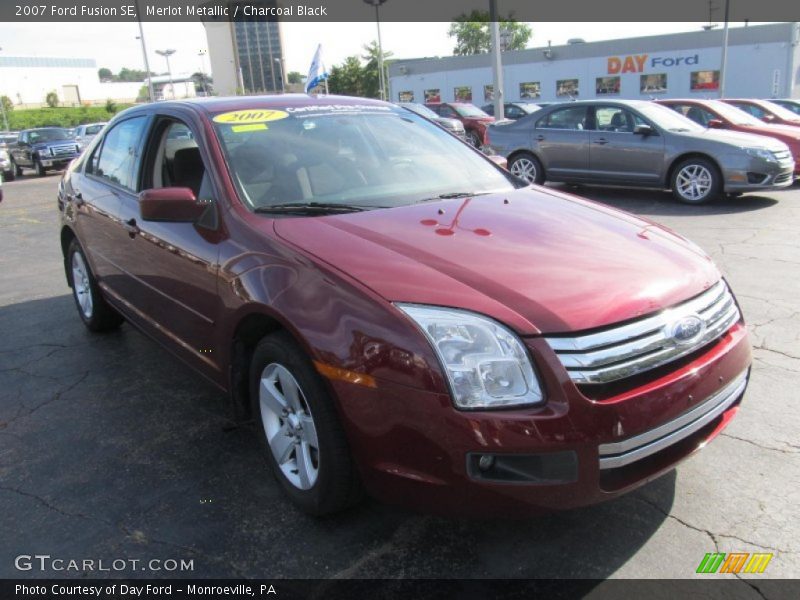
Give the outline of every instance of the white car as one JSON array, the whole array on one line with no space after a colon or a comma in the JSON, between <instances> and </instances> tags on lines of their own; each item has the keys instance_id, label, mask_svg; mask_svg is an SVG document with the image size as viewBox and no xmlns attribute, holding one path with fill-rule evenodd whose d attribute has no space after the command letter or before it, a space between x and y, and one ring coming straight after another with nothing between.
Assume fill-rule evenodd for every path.
<instances>
[{"instance_id":1,"label":"white car","mask_svg":"<svg viewBox=\"0 0 800 600\"><path fill-rule=\"evenodd\" d=\"M94 123L83 124L76 127L75 130L74 138L82 151L103 128L106 124L106 122L98 122Z\"/></svg>"}]
</instances>

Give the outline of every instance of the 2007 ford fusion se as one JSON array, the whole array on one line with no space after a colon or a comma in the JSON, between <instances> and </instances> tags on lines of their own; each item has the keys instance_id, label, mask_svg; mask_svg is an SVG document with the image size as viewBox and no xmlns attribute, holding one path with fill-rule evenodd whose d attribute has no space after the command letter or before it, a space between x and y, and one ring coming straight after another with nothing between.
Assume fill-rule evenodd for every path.
<instances>
[{"instance_id":1,"label":"2007 ford fusion se","mask_svg":"<svg viewBox=\"0 0 800 600\"><path fill-rule=\"evenodd\" d=\"M287 95L167 102L135 107L120 113L69 168L60 183L61 238L67 278L81 319L91 331L110 330L126 320L165 346L228 394L238 420L253 420L275 477L294 503L311 514L333 513L355 502L363 489L383 500L428 511L474 514L522 514L589 504L618 496L662 474L717 435L736 413L747 383L752 353L737 302L714 264L699 247L657 224L599 204L524 182L428 120L385 102L332 96Z\"/></svg>"}]
</instances>

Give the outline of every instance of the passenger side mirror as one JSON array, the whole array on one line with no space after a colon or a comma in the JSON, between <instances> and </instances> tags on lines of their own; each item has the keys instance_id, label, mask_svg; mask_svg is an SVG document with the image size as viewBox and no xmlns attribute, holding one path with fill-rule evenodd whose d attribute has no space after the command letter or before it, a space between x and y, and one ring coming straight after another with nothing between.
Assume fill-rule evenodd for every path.
<instances>
[{"instance_id":1,"label":"passenger side mirror","mask_svg":"<svg viewBox=\"0 0 800 600\"><path fill-rule=\"evenodd\" d=\"M202 215L208 204L197 200L192 190L185 187L169 187L165 188L148 189L139 193L139 205L141 218L145 221L178 222L194 222Z\"/></svg>"},{"instance_id":2,"label":"passenger side mirror","mask_svg":"<svg viewBox=\"0 0 800 600\"><path fill-rule=\"evenodd\" d=\"M649 125L645 124L641 124L635 126L633 133L638 135L647 136L652 135L654 132L653 128Z\"/></svg>"},{"instance_id":3,"label":"passenger side mirror","mask_svg":"<svg viewBox=\"0 0 800 600\"><path fill-rule=\"evenodd\" d=\"M707 123L708 128L718 129L724 127L724 124L722 120L718 119L710 119Z\"/></svg>"}]
</instances>

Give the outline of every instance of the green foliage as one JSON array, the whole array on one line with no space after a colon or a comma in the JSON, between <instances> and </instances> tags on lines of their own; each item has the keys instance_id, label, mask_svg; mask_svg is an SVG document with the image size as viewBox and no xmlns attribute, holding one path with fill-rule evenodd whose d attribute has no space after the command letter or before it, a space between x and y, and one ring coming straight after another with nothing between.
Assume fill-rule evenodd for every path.
<instances>
[{"instance_id":1,"label":"green foliage","mask_svg":"<svg viewBox=\"0 0 800 600\"><path fill-rule=\"evenodd\" d=\"M57 93L54 91L52 91L47 93L45 100L46 104L51 108L57 107L59 103L59 99Z\"/></svg>"},{"instance_id":2,"label":"green foliage","mask_svg":"<svg viewBox=\"0 0 800 600\"><path fill-rule=\"evenodd\" d=\"M6 113L10 113L14 108L13 102L11 100L8 96L4 95L0 97L0 101Z\"/></svg>"},{"instance_id":3,"label":"green foliage","mask_svg":"<svg viewBox=\"0 0 800 600\"><path fill-rule=\"evenodd\" d=\"M303 83L303 75L296 71L292 71L287 74L288 83L293 84L299 84Z\"/></svg>"},{"instance_id":4,"label":"green foliage","mask_svg":"<svg viewBox=\"0 0 800 600\"><path fill-rule=\"evenodd\" d=\"M379 48L376 41L372 41L370 44L362 46L365 53L361 58L366 61L363 72L363 88L367 97L376 98L380 98L379 87L379 60L378 62ZM394 53L383 51L384 79L388 94L388 64L387 59L391 57Z\"/></svg>"},{"instance_id":5,"label":"green foliage","mask_svg":"<svg viewBox=\"0 0 800 600\"><path fill-rule=\"evenodd\" d=\"M107 68L100 68L98 71L98 76L101 81L128 82L136 82L143 81L147 76L146 71L137 69L122 68L118 74L113 74L111 70Z\"/></svg>"},{"instance_id":6,"label":"green foliage","mask_svg":"<svg viewBox=\"0 0 800 600\"><path fill-rule=\"evenodd\" d=\"M112 115L118 112L116 102L109 98L106 102L105 105L105 111Z\"/></svg>"},{"instance_id":7,"label":"green foliage","mask_svg":"<svg viewBox=\"0 0 800 600\"><path fill-rule=\"evenodd\" d=\"M470 14L457 17L448 30L448 36L456 38L456 45L453 51L455 55L469 55L489 52L491 48L491 36L489 26L489 12L473 10ZM505 50L520 50L525 48L533 33L527 24L518 22L512 18L499 18L500 29L505 29L511 31L511 40Z\"/></svg>"},{"instance_id":8,"label":"green foliage","mask_svg":"<svg viewBox=\"0 0 800 600\"><path fill-rule=\"evenodd\" d=\"M330 93L363 97L379 98L378 44L374 41L363 47L365 53L362 57L354 56L348 57L342 64L332 67L328 81ZM392 56L392 52L383 52L386 81L388 88L388 65L387 58ZM362 58L367 63L362 65Z\"/></svg>"},{"instance_id":9,"label":"green foliage","mask_svg":"<svg viewBox=\"0 0 800 600\"><path fill-rule=\"evenodd\" d=\"M91 107L83 106L81 107L66 107L31 109L18 109L8 113L9 127L15 131L38 127L54 126L61 127L72 127L85 123L108 121L111 116L104 106L95 106ZM131 105L119 105L115 107L117 112Z\"/></svg>"},{"instance_id":10,"label":"green foliage","mask_svg":"<svg viewBox=\"0 0 800 600\"><path fill-rule=\"evenodd\" d=\"M98 71L98 76L101 81L109 81L113 80L114 76L111 70L107 68L100 68Z\"/></svg>"},{"instance_id":11,"label":"green foliage","mask_svg":"<svg viewBox=\"0 0 800 600\"><path fill-rule=\"evenodd\" d=\"M136 102L145 102L149 101L149 89L147 85L141 86L137 95Z\"/></svg>"}]
</instances>

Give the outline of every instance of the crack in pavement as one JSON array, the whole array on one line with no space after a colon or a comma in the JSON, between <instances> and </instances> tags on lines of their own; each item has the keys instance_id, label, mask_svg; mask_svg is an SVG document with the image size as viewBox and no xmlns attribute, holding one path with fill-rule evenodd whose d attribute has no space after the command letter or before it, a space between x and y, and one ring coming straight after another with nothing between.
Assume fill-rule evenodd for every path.
<instances>
[{"instance_id":1,"label":"crack in pavement","mask_svg":"<svg viewBox=\"0 0 800 600\"><path fill-rule=\"evenodd\" d=\"M726 432L722 432L718 435L750 444L764 450L773 451L785 454L798 454L800 451L788 450L764 445L752 440L736 436ZM800 448L798 446L779 440L781 443L793 448Z\"/></svg>"},{"instance_id":2,"label":"crack in pavement","mask_svg":"<svg viewBox=\"0 0 800 600\"><path fill-rule=\"evenodd\" d=\"M753 348L759 350L778 354L790 359L795 360L800 360L800 356L796 356L783 351L777 350L761 345L754 345Z\"/></svg>"},{"instance_id":3,"label":"crack in pavement","mask_svg":"<svg viewBox=\"0 0 800 600\"><path fill-rule=\"evenodd\" d=\"M78 518L101 523L117 530L136 543L153 544L162 545L186 552L208 561L217 563L230 568L239 578L247 578L246 573L233 563L228 561L223 558L209 555L202 551L191 547L169 541L151 537L136 529L131 528L122 523L115 523L108 519L83 513L70 512L62 509L41 496L15 488L7 486L0 486L0 490L12 493L35 500L48 509L68 518Z\"/></svg>"},{"instance_id":4,"label":"crack in pavement","mask_svg":"<svg viewBox=\"0 0 800 600\"><path fill-rule=\"evenodd\" d=\"M89 376L90 371L85 371L77 380L65 388L57 391L50 399L32 407L28 407L23 401L20 401L20 408L15 416L6 422L6 427L22 418L25 418L30 416L41 408L58 400L65 394L66 394L79 385ZM23 413L22 409L28 411Z\"/></svg>"}]
</instances>

